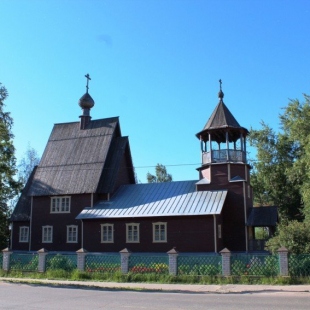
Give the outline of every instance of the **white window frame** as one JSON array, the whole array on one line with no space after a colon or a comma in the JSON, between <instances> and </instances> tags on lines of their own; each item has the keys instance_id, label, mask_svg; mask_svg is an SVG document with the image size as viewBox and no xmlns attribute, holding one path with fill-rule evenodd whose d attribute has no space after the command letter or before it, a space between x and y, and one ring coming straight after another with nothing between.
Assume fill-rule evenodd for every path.
<instances>
[{"instance_id":1,"label":"white window frame","mask_svg":"<svg viewBox=\"0 0 310 310\"><path fill-rule=\"evenodd\" d=\"M67 243L77 243L78 241L78 226L76 225L68 225L67 228Z\"/></svg>"},{"instance_id":2,"label":"white window frame","mask_svg":"<svg viewBox=\"0 0 310 310\"><path fill-rule=\"evenodd\" d=\"M29 241L29 226L20 226L19 229L19 242L22 243L28 243Z\"/></svg>"},{"instance_id":3,"label":"white window frame","mask_svg":"<svg viewBox=\"0 0 310 310\"><path fill-rule=\"evenodd\" d=\"M167 222L157 222L152 224L153 226L153 243L166 243L167 241ZM163 231L164 233L162 237L161 233L162 227L164 229Z\"/></svg>"},{"instance_id":4,"label":"white window frame","mask_svg":"<svg viewBox=\"0 0 310 310\"><path fill-rule=\"evenodd\" d=\"M50 212L53 213L70 213L71 201L71 197L69 196L54 196L56 197L51 197L51 207Z\"/></svg>"},{"instance_id":5,"label":"white window frame","mask_svg":"<svg viewBox=\"0 0 310 310\"><path fill-rule=\"evenodd\" d=\"M139 229L140 224L138 223L126 223L126 243L139 243L140 241L140 227ZM135 237L135 233L136 231L136 235Z\"/></svg>"},{"instance_id":6,"label":"white window frame","mask_svg":"<svg viewBox=\"0 0 310 310\"><path fill-rule=\"evenodd\" d=\"M105 224L101 224L101 243L114 243L114 224L106 223ZM106 229L107 237L105 240L104 235L104 233Z\"/></svg>"},{"instance_id":7,"label":"white window frame","mask_svg":"<svg viewBox=\"0 0 310 310\"><path fill-rule=\"evenodd\" d=\"M53 241L53 226L45 225L47 226L42 226L42 243L52 243Z\"/></svg>"}]
</instances>

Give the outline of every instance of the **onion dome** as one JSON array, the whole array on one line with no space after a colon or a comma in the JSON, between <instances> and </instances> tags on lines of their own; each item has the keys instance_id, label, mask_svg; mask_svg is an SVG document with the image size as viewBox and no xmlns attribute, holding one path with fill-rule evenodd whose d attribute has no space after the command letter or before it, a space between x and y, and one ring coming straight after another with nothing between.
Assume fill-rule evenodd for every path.
<instances>
[{"instance_id":1,"label":"onion dome","mask_svg":"<svg viewBox=\"0 0 310 310\"><path fill-rule=\"evenodd\" d=\"M83 109L91 109L94 105L95 103L93 99L89 94L87 91L79 100L79 106Z\"/></svg>"}]
</instances>

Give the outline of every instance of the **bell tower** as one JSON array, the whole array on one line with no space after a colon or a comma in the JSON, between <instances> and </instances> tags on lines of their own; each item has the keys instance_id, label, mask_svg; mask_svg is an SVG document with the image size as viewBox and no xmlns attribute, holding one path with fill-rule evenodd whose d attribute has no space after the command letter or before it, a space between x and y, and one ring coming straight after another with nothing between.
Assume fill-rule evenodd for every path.
<instances>
[{"instance_id":1,"label":"bell tower","mask_svg":"<svg viewBox=\"0 0 310 310\"><path fill-rule=\"evenodd\" d=\"M224 94L222 90L222 82L220 79L220 90L218 94L219 101L215 109L204 127L200 132L196 134L201 143L201 167L197 169L199 172L200 183L211 184L216 187L216 184L223 185L223 175L226 170L226 181L233 181L234 179L240 179L247 180L248 178L247 168L250 168L247 163L246 152L246 138L248 134L248 130L240 125L224 103ZM232 169L232 166L238 165L240 169ZM219 176L219 170L222 171L220 180L217 176Z\"/></svg>"},{"instance_id":2,"label":"bell tower","mask_svg":"<svg viewBox=\"0 0 310 310\"><path fill-rule=\"evenodd\" d=\"M246 138L248 134L248 130L240 125L224 103L224 94L222 90L222 81L220 80L220 89L218 95L219 101L208 121L201 131L195 135L200 140L201 148L201 166L197 169L199 173L199 180L196 184L196 191L215 191L224 189L228 191L223 210L220 215L215 216L215 220L221 232L222 237L220 245L234 251L248 251L249 230L246 223L250 209L253 205L252 194L252 190L250 184L250 166L247 162L246 149Z\"/></svg>"}]
</instances>

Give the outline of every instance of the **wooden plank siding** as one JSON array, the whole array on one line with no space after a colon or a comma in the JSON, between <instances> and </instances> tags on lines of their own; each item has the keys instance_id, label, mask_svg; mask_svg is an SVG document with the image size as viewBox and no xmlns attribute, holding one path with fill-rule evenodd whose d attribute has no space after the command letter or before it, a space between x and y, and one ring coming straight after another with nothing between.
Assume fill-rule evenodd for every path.
<instances>
[{"instance_id":1,"label":"wooden plank siding","mask_svg":"<svg viewBox=\"0 0 310 310\"><path fill-rule=\"evenodd\" d=\"M127 218L88 220L83 220L84 232L84 248L91 252L117 252L125 248L127 248L134 252L166 252L175 246L178 251L185 252L214 252L214 237L213 216L208 216L169 217L137 218ZM167 223L167 242L161 242L157 243L153 242L153 223L162 222ZM140 243L126 243L126 223L138 223L140 228ZM101 224L110 224L114 224L114 243L101 243Z\"/></svg>"}]
</instances>

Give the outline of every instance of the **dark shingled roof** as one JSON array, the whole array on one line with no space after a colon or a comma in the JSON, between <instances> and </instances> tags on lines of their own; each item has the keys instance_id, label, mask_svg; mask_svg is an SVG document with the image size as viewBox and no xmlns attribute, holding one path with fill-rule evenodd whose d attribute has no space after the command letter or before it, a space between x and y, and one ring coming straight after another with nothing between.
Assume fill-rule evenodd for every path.
<instances>
[{"instance_id":1,"label":"dark shingled roof","mask_svg":"<svg viewBox=\"0 0 310 310\"><path fill-rule=\"evenodd\" d=\"M122 151L128 143L128 138L121 138L118 117L95 120L91 121L84 130L80 130L80 122L55 124L30 188L28 195L33 196L70 194L92 193L101 192L103 190L109 190L113 184L113 172L106 174L104 181L102 175L104 168L114 167L114 171L119 164ZM109 155L111 144L115 153ZM106 185L110 183L110 187Z\"/></svg>"},{"instance_id":2,"label":"dark shingled roof","mask_svg":"<svg viewBox=\"0 0 310 310\"><path fill-rule=\"evenodd\" d=\"M29 221L30 219L31 205L31 197L26 195L28 194L27 193L33 180L37 166L33 169L33 170L29 178L28 179L26 184L21 194L13 212L10 219L12 221Z\"/></svg>"},{"instance_id":3,"label":"dark shingled roof","mask_svg":"<svg viewBox=\"0 0 310 310\"><path fill-rule=\"evenodd\" d=\"M240 132L248 133L247 129L241 127L235 118L221 99L203 129L203 130L196 134L196 135L200 140L200 136L206 142L209 138L207 133L216 131L218 133L215 137L217 138L213 137L215 141L220 142L226 142L225 132L228 131L229 133L229 138L230 142L238 140L240 137Z\"/></svg>"},{"instance_id":4,"label":"dark shingled roof","mask_svg":"<svg viewBox=\"0 0 310 310\"><path fill-rule=\"evenodd\" d=\"M278 214L277 207L275 206L268 206L264 207L255 207L251 208L249 218L248 216L247 226L265 227L272 226L276 226L276 225L278 221Z\"/></svg>"}]
</instances>

